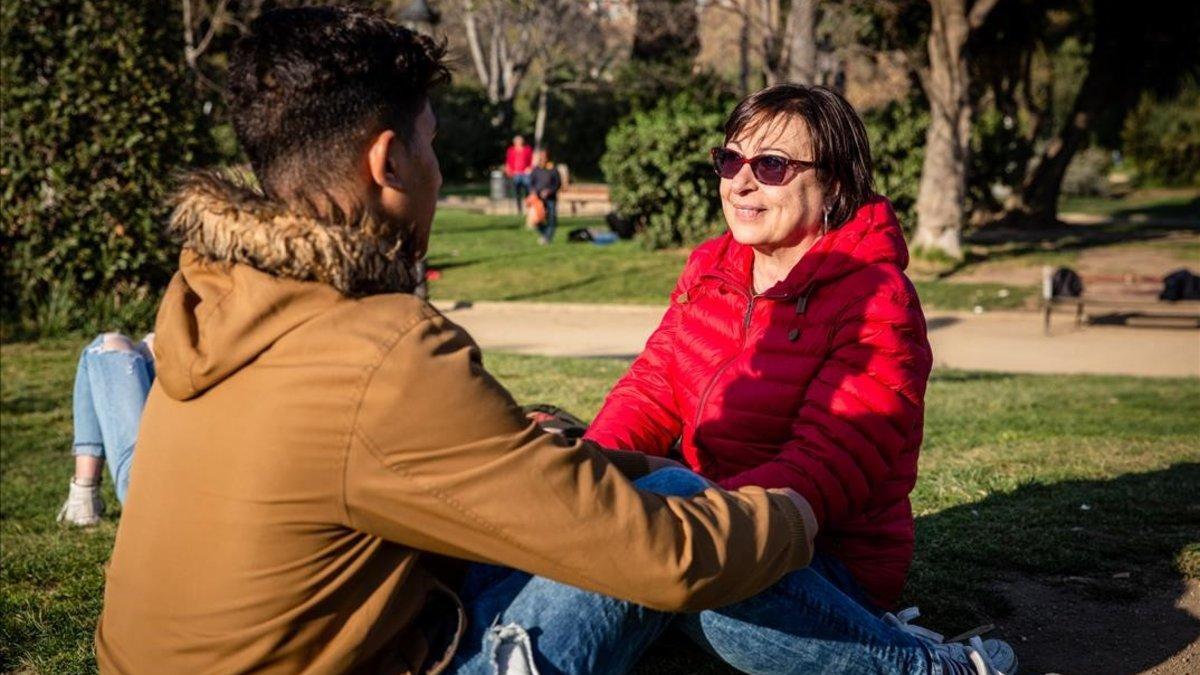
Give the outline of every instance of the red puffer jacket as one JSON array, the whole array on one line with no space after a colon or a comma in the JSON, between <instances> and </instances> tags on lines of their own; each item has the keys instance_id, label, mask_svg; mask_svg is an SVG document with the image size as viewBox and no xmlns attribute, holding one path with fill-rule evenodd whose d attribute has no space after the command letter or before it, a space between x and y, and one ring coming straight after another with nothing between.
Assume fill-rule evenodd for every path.
<instances>
[{"instance_id":1,"label":"red puffer jacket","mask_svg":"<svg viewBox=\"0 0 1200 675\"><path fill-rule=\"evenodd\" d=\"M759 296L751 293L752 249L736 243L728 233L703 244L689 258L662 322L639 357L611 392L586 436L603 446L665 455L679 439L684 460L695 470L731 490L747 485L793 488L809 500L821 525L816 547L842 560L876 605L890 609L901 591L912 558L914 525L908 496L915 483L923 426L923 400L932 360L923 314L914 288L903 272L908 262L907 247L889 201L879 197L859 210L849 222L820 239L783 281Z\"/></svg>"}]
</instances>

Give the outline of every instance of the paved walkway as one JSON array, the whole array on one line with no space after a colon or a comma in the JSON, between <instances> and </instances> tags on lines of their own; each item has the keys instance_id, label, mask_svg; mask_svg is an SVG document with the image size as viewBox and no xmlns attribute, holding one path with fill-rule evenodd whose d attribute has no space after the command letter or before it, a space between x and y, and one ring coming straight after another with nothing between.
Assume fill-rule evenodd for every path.
<instances>
[{"instance_id":1,"label":"paved walkway","mask_svg":"<svg viewBox=\"0 0 1200 675\"><path fill-rule=\"evenodd\" d=\"M989 312L979 315L963 312L930 312L928 321L936 366L975 370L1028 373L1078 373L1200 377L1200 329L1139 326L1090 326L1075 330L1069 316L1055 317L1055 333L1048 338L1042 334L1040 314L1029 312ZM664 308L643 306L481 302L457 308L451 303L434 303L452 319L467 329L484 349L553 356L634 358L661 317Z\"/></svg>"}]
</instances>

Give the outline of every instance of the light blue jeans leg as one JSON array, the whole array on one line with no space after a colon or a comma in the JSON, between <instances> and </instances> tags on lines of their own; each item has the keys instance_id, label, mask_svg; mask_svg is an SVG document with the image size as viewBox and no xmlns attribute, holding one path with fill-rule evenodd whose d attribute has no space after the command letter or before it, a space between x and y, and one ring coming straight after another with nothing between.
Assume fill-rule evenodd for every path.
<instances>
[{"instance_id":1,"label":"light blue jeans leg","mask_svg":"<svg viewBox=\"0 0 1200 675\"><path fill-rule=\"evenodd\" d=\"M532 662L541 675L626 672L671 621L701 646L736 668L753 673L941 673L928 648L913 636L884 622L878 615L851 597L862 595L840 562L820 554L809 568L793 572L758 596L726 607L690 615L672 615L495 566L474 565L462 593L470 624L450 672L477 674L503 672L496 664L501 657L515 652ZM688 496L701 491L710 483L685 469L665 469L636 481L639 488L662 494Z\"/></svg>"},{"instance_id":2,"label":"light blue jeans leg","mask_svg":"<svg viewBox=\"0 0 1200 675\"><path fill-rule=\"evenodd\" d=\"M124 337L110 335L100 335L83 350L77 370L73 403L75 434L74 453L102 457L108 466L118 499L123 503L127 494L135 444L144 405L155 375L153 361L147 348ZM117 348L113 346L122 344L130 348Z\"/></svg>"}]
</instances>

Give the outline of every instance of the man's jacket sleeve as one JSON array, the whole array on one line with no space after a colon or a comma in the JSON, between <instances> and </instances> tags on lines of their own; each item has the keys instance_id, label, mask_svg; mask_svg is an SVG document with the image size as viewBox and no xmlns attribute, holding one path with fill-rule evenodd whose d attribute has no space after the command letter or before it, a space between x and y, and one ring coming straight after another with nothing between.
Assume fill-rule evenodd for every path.
<instances>
[{"instance_id":1,"label":"man's jacket sleeve","mask_svg":"<svg viewBox=\"0 0 1200 675\"><path fill-rule=\"evenodd\" d=\"M345 474L345 517L349 526L407 546L451 556L506 565L572 585L668 611L691 611L723 605L753 595L789 571L808 564L813 551L799 511L787 496L755 487L732 493L713 488L691 499L663 497L637 490L594 444L587 442L569 444L525 419L508 392L483 369L478 349L463 330L437 315L402 333L384 352L365 389L349 441Z\"/></svg>"}]
</instances>

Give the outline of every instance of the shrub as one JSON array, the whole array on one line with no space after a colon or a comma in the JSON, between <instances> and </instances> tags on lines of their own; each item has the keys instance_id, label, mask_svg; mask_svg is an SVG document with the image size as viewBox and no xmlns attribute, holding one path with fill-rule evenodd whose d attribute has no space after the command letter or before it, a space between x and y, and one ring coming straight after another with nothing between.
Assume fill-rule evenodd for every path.
<instances>
[{"instance_id":1,"label":"shrub","mask_svg":"<svg viewBox=\"0 0 1200 675\"><path fill-rule=\"evenodd\" d=\"M1108 196L1110 191L1108 176L1111 165L1110 151L1095 146L1078 152L1073 157L1064 175L1061 188L1062 194L1068 196Z\"/></svg>"},{"instance_id":2,"label":"shrub","mask_svg":"<svg viewBox=\"0 0 1200 675\"><path fill-rule=\"evenodd\" d=\"M1034 145L1026 139L1026 127L1017 116L1007 114L993 105L987 105L976 113L972 129L970 164L968 175L968 197L971 211L997 211L1003 207L1000 196L1019 190L1024 177L1024 173L1032 158Z\"/></svg>"},{"instance_id":3,"label":"shrub","mask_svg":"<svg viewBox=\"0 0 1200 675\"><path fill-rule=\"evenodd\" d=\"M1175 99L1166 101L1159 101L1149 94L1144 95L1137 106L1126 119L1122 133L1123 151L1135 167L1142 183L1165 185L1200 185L1200 87L1195 80L1189 80Z\"/></svg>"},{"instance_id":4,"label":"shrub","mask_svg":"<svg viewBox=\"0 0 1200 675\"><path fill-rule=\"evenodd\" d=\"M6 97L3 109L3 215L0 224L0 252L3 256L3 318L35 332L87 327L114 317L99 309L141 305L164 284L175 264L176 249L164 235L165 197L173 170L196 160L200 139L208 136L182 61L179 19L170 3L128 3L121 0L31 0L2 4L3 79Z\"/></svg>"},{"instance_id":5,"label":"shrub","mask_svg":"<svg viewBox=\"0 0 1200 675\"><path fill-rule=\"evenodd\" d=\"M693 245L721 231L718 184L709 160L708 150L722 142L721 128L725 114L723 110L706 109L682 94L666 100L652 110L635 113L610 131L606 141L607 150L601 161L601 167L610 188L613 203L619 213L633 221L644 244L650 248Z\"/></svg>"},{"instance_id":6,"label":"shrub","mask_svg":"<svg viewBox=\"0 0 1200 675\"><path fill-rule=\"evenodd\" d=\"M894 101L863 114L873 157L876 186L879 193L891 200L906 232L910 232L916 225L915 206L923 162L926 130L928 126L928 111L922 100L915 97L906 100Z\"/></svg>"}]
</instances>

